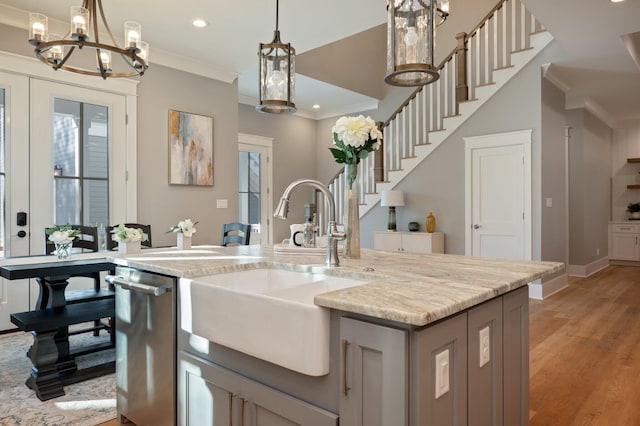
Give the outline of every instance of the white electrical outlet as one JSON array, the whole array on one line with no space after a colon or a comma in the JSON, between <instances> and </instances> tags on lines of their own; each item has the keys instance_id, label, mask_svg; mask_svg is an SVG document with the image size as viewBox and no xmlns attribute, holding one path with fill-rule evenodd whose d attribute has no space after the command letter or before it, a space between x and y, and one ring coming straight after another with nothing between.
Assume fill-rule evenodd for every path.
<instances>
[{"instance_id":1,"label":"white electrical outlet","mask_svg":"<svg viewBox=\"0 0 640 426\"><path fill-rule=\"evenodd\" d=\"M552 205L553 202L551 197L547 197L546 200L546 207L552 207L553 203Z\"/></svg>"},{"instance_id":2,"label":"white electrical outlet","mask_svg":"<svg viewBox=\"0 0 640 426\"><path fill-rule=\"evenodd\" d=\"M449 350L447 349L435 355L435 398L438 399L449 391L450 387L449 382Z\"/></svg>"},{"instance_id":3,"label":"white electrical outlet","mask_svg":"<svg viewBox=\"0 0 640 426\"><path fill-rule=\"evenodd\" d=\"M483 367L485 365L490 362L491 351L490 344L490 327L486 326L479 331L479 367Z\"/></svg>"}]
</instances>

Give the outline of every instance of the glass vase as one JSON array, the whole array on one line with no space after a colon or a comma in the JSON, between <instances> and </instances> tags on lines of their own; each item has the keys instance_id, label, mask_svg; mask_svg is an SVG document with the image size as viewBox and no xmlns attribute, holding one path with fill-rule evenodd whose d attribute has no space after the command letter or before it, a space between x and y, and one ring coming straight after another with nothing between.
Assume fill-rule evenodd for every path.
<instances>
[{"instance_id":1,"label":"glass vase","mask_svg":"<svg viewBox=\"0 0 640 426\"><path fill-rule=\"evenodd\" d=\"M343 256L347 258L351 258L355 259L360 257L360 237L359 214L359 201L357 168L357 164L345 164L345 171L347 186L345 193L344 214L344 230L346 236L343 247Z\"/></svg>"},{"instance_id":2,"label":"glass vase","mask_svg":"<svg viewBox=\"0 0 640 426\"><path fill-rule=\"evenodd\" d=\"M140 253L141 251L141 242L139 241L129 241L127 242L119 242L118 245L118 249L119 253L126 254L133 254Z\"/></svg>"},{"instance_id":3,"label":"glass vase","mask_svg":"<svg viewBox=\"0 0 640 426\"><path fill-rule=\"evenodd\" d=\"M69 243L58 244L60 243L55 243L55 252L57 256L58 259L69 259L71 254L72 242L67 242Z\"/></svg>"}]
</instances>

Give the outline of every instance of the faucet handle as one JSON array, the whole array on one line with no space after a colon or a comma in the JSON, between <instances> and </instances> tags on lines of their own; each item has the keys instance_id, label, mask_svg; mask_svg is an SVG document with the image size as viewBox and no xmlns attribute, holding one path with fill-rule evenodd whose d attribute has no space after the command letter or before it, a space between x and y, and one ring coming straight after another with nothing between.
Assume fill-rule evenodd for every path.
<instances>
[{"instance_id":1,"label":"faucet handle","mask_svg":"<svg viewBox=\"0 0 640 426\"><path fill-rule=\"evenodd\" d=\"M341 241L346 239L346 233L341 231L333 231L329 236L331 239Z\"/></svg>"}]
</instances>

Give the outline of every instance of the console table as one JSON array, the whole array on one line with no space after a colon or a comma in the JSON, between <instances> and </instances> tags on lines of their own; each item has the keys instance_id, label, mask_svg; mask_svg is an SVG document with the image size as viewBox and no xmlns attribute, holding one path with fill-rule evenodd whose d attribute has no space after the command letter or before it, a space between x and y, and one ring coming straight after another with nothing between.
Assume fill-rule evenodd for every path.
<instances>
[{"instance_id":1,"label":"console table","mask_svg":"<svg viewBox=\"0 0 640 426\"><path fill-rule=\"evenodd\" d=\"M25 331L31 331L34 337L34 343L27 353L33 364L32 372L26 383L43 400L63 395L62 386L106 374L115 371L115 363L109 363L78 371L74 356L89 352L86 350L70 353L68 324L93 320L100 312L91 312L99 304L104 312L113 311L113 301L85 302L67 306L65 292L69 278L73 277L114 270L114 265L104 258L95 258L59 261L43 257L40 264L37 257L33 257L24 262L19 259L14 263L0 266L0 277L11 280L35 278L39 285L39 293L36 305L36 310L12 315L12 322ZM91 349L92 352L114 346L111 344Z\"/></svg>"}]
</instances>

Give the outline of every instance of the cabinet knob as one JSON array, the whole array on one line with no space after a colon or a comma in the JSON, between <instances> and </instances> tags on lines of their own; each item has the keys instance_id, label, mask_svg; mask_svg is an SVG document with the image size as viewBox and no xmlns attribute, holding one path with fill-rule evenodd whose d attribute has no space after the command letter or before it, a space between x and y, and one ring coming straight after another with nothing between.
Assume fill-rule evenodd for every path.
<instances>
[{"instance_id":1,"label":"cabinet knob","mask_svg":"<svg viewBox=\"0 0 640 426\"><path fill-rule=\"evenodd\" d=\"M481 225L477 224L474 224L473 227L474 229L478 229L481 228Z\"/></svg>"}]
</instances>

